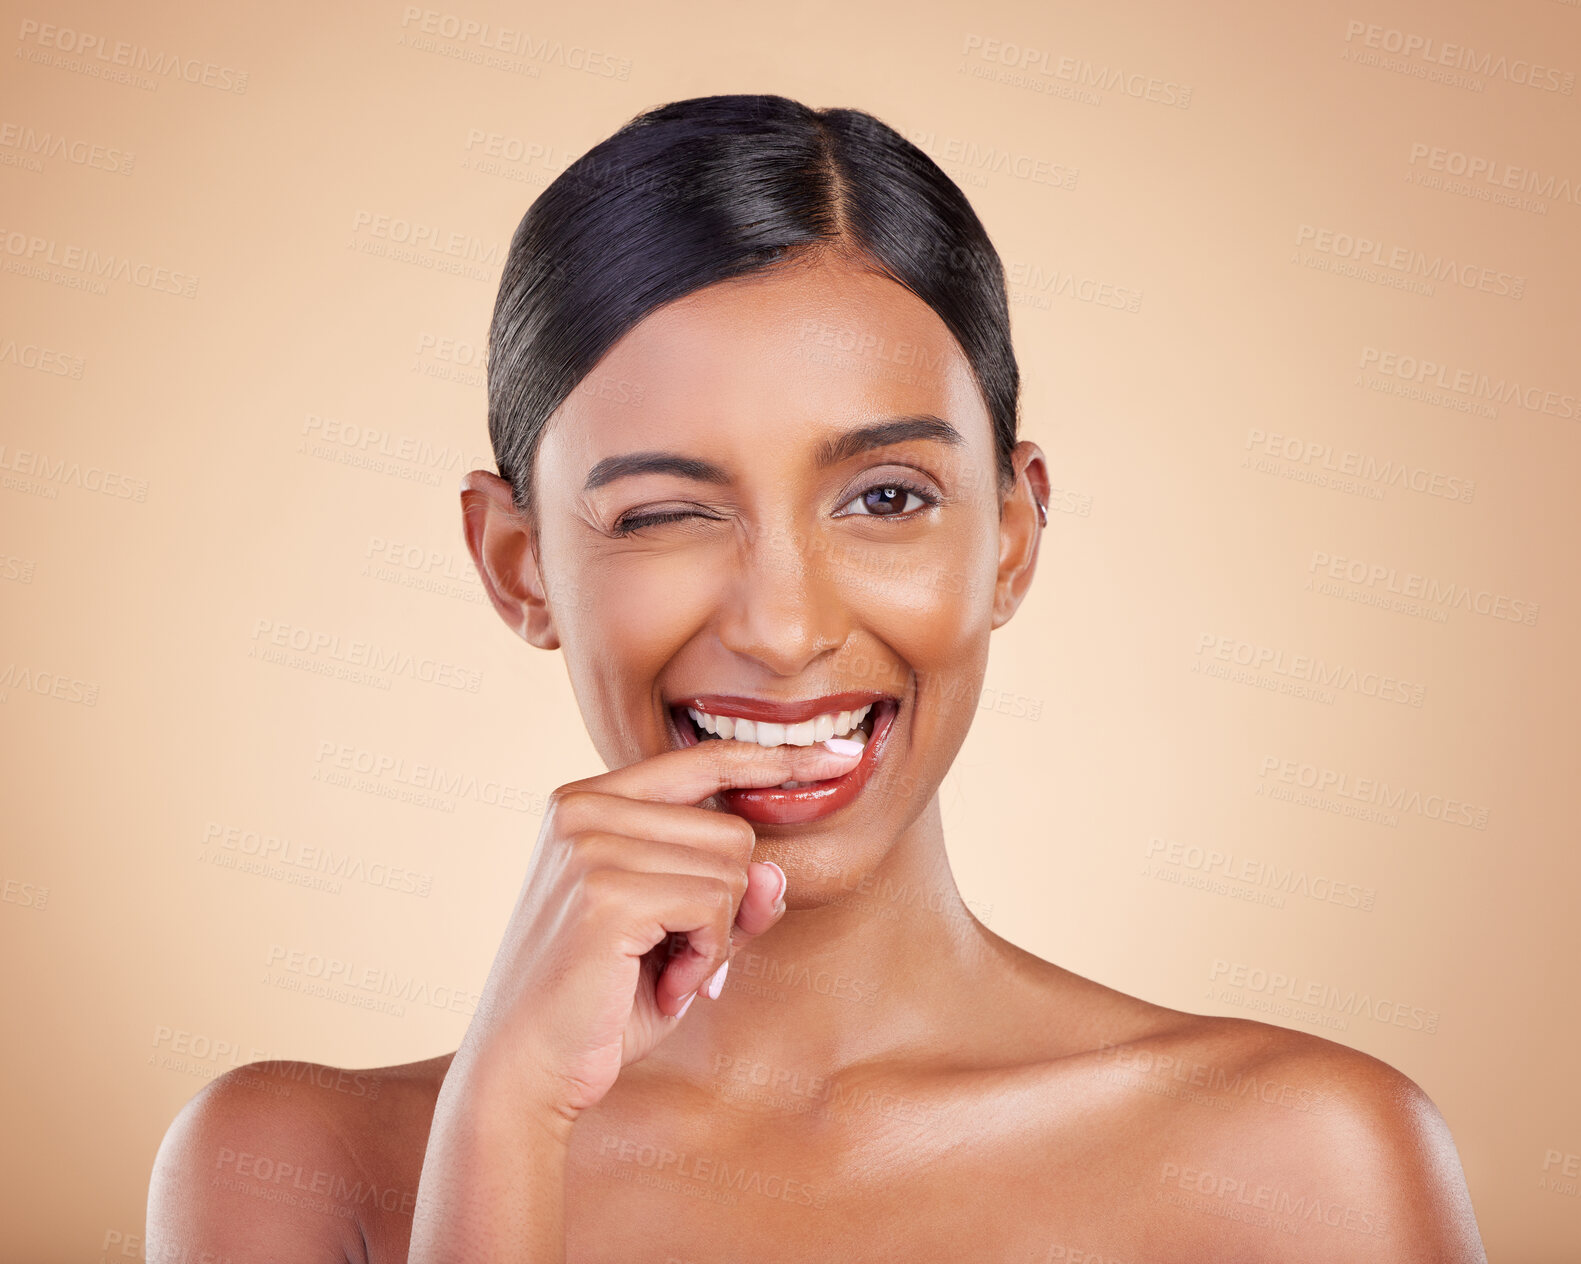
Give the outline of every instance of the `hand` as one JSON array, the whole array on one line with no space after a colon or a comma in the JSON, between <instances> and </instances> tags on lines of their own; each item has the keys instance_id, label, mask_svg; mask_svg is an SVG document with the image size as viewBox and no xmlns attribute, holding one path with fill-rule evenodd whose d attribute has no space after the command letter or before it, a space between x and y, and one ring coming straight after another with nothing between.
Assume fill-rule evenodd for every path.
<instances>
[{"instance_id":1,"label":"hand","mask_svg":"<svg viewBox=\"0 0 1581 1264\"><path fill-rule=\"evenodd\" d=\"M728 740L708 740L560 787L552 793L529 870L457 1061L505 1072L537 1103L571 1121L605 1096L622 1067L643 1057L678 1026L679 1014L737 946L772 926L784 912L779 867L751 861L757 835L743 818L697 805L720 790L824 779L849 771L861 754L840 755L822 745L766 747Z\"/></svg>"}]
</instances>

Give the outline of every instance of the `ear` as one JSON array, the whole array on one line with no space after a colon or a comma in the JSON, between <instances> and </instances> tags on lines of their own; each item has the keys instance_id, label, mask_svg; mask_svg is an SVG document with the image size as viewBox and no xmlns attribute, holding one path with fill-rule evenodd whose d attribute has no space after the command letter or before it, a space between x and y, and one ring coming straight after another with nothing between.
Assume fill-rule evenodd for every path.
<instances>
[{"instance_id":1,"label":"ear","mask_svg":"<svg viewBox=\"0 0 1581 1264\"><path fill-rule=\"evenodd\" d=\"M1046 466L1041 449L1028 439L1018 443L1012 454L1013 482L1009 493L1000 507L1000 548L993 611L993 629L1007 622L1018 608L1033 579L1043 523L1049 498L1049 483Z\"/></svg>"},{"instance_id":2,"label":"ear","mask_svg":"<svg viewBox=\"0 0 1581 1264\"><path fill-rule=\"evenodd\" d=\"M537 647L551 650L560 647L538 561L537 541L530 522L515 509L510 483L493 473L474 469L463 477L460 494L465 538L476 568L492 604L512 631Z\"/></svg>"}]
</instances>

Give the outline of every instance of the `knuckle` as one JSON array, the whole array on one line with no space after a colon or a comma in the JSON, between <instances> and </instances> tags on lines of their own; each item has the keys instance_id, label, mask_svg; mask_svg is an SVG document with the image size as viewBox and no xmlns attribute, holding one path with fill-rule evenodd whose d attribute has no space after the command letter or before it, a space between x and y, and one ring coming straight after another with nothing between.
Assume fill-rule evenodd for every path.
<instances>
[{"instance_id":1,"label":"knuckle","mask_svg":"<svg viewBox=\"0 0 1581 1264\"><path fill-rule=\"evenodd\" d=\"M585 818L589 802L596 795L584 789L577 783L569 783L552 790L549 796L546 813L563 832L574 830L578 821Z\"/></svg>"},{"instance_id":2,"label":"knuckle","mask_svg":"<svg viewBox=\"0 0 1581 1264\"><path fill-rule=\"evenodd\" d=\"M726 880L721 874L698 874L692 875L699 884L697 896L697 906L712 913L724 902L729 900L729 888Z\"/></svg>"},{"instance_id":3,"label":"knuckle","mask_svg":"<svg viewBox=\"0 0 1581 1264\"><path fill-rule=\"evenodd\" d=\"M615 867L607 862L613 836L605 831L595 828L586 828L564 835L564 840L576 866L583 872L585 882L586 875L596 870Z\"/></svg>"},{"instance_id":4,"label":"knuckle","mask_svg":"<svg viewBox=\"0 0 1581 1264\"><path fill-rule=\"evenodd\" d=\"M730 816L732 838L738 849L743 850L750 854L757 844L757 834L751 823L740 817Z\"/></svg>"},{"instance_id":5,"label":"knuckle","mask_svg":"<svg viewBox=\"0 0 1581 1264\"><path fill-rule=\"evenodd\" d=\"M585 870L578 887L579 896L584 906L595 913L606 910L624 902L625 876L623 872L613 867L599 865Z\"/></svg>"},{"instance_id":6,"label":"knuckle","mask_svg":"<svg viewBox=\"0 0 1581 1264\"><path fill-rule=\"evenodd\" d=\"M709 896L709 901L715 915L723 918L727 926L733 918L735 898L734 885L732 880L724 878L711 879L712 886Z\"/></svg>"},{"instance_id":7,"label":"knuckle","mask_svg":"<svg viewBox=\"0 0 1581 1264\"><path fill-rule=\"evenodd\" d=\"M614 836L607 831L595 826L589 826L568 831L563 836L568 844L579 853L588 853L602 845Z\"/></svg>"}]
</instances>

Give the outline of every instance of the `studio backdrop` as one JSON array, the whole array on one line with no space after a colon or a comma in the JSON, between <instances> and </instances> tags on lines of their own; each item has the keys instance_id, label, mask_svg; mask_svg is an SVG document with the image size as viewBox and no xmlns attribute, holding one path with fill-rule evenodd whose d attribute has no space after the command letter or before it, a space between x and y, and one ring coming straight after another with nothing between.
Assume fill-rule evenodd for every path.
<instances>
[{"instance_id":1,"label":"studio backdrop","mask_svg":"<svg viewBox=\"0 0 1581 1264\"><path fill-rule=\"evenodd\" d=\"M494 469L485 422L485 334L510 235L532 199L574 158L641 110L690 95L759 91L873 112L930 154L966 192L1004 261L1023 385L1023 432L1047 453L1054 486L1035 584L1014 620L997 631L973 729L940 794L954 876L977 918L1040 956L1155 1003L1308 1030L1389 1061L1427 1089L1454 1131L1490 1259L1512 1264L1573 1262L1581 1238L1576 783L1578 473L1581 469L1581 7L1569 0L1282 5L1003 0L974 4L509 4L494 0L234 5L5 2L0 89L0 715L3 719L3 1258L36 1262L138 1259L154 1150L179 1108L212 1076L262 1057L372 1068L452 1051L465 1031L555 786L601 772L559 658L512 637L487 602L461 537L458 482L469 468ZM799 351L832 363L868 353L824 330ZM851 891L881 917L896 891Z\"/></svg>"}]
</instances>

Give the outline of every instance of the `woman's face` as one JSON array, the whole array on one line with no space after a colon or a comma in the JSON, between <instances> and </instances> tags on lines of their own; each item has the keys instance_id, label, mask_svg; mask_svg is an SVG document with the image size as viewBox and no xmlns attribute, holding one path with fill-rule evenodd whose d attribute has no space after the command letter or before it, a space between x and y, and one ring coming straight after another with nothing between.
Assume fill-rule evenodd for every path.
<instances>
[{"instance_id":1,"label":"woman's face","mask_svg":"<svg viewBox=\"0 0 1581 1264\"><path fill-rule=\"evenodd\" d=\"M1032 577L1038 532L1032 497L1048 497L1041 453L1027 441L1016 448L1016 486L1001 518L990 420L966 358L940 318L908 289L876 275L825 262L706 287L653 313L623 337L550 419L536 461L537 539L530 547L500 479L469 476L489 496L474 551L497 608L533 644L561 648L588 730L607 767L618 767L696 740L683 701L708 694L793 703L861 690L893 697L895 712L861 793L833 813L794 824L759 824L760 858L780 860L805 902L809 881L871 871L930 802L967 733L979 697L991 630L1010 617ZM907 433L875 446L870 427L911 420Z\"/></svg>"}]
</instances>

